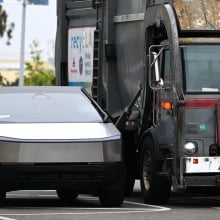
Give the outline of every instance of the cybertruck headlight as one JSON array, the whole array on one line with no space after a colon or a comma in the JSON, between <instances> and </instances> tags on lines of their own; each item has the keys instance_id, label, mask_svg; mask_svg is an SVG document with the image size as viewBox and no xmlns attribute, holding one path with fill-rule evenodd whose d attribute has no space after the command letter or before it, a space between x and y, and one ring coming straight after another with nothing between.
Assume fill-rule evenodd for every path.
<instances>
[{"instance_id":1,"label":"cybertruck headlight","mask_svg":"<svg viewBox=\"0 0 220 220\"><path fill-rule=\"evenodd\" d=\"M187 155L192 155L196 153L197 149L197 144L194 142L186 142L184 146L184 150Z\"/></svg>"}]
</instances>

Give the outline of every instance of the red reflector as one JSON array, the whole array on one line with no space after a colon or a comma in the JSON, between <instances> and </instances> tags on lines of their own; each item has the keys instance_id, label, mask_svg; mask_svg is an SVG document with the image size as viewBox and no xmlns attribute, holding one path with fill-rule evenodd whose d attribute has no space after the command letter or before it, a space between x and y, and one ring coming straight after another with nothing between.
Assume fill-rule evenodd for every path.
<instances>
[{"instance_id":1,"label":"red reflector","mask_svg":"<svg viewBox=\"0 0 220 220\"><path fill-rule=\"evenodd\" d=\"M126 124L128 126L134 126L136 124L132 121L127 121Z\"/></svg>"},{"instance_id":2,"label":"red reflector","mask_svg":"<svg viewBox=\"0 0 220 220\"><path fill-rule=\"evenodd\" d=\"M219 100L215 99L188 99L187 101L186 99L185 107L192 108L206 108L215 107L215 106Z\"/></svg>"},{"instance_id":3,"label":"red reflector","mask_svg":"<svg viewBox=\"0 0 220 220\"><path fill-rule=\"evenodd\" d=\"M198 164L199 160L198 158L193 158L193 164Z\"/></svg>"}]
</instances>

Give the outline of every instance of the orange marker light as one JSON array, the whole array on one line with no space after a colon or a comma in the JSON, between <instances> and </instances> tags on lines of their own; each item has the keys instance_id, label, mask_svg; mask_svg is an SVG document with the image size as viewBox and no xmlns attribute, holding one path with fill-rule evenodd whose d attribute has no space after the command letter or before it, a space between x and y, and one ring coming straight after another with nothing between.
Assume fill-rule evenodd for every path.
<instances>
[{"instance_id":1,"label":"orange marker light","mask_svg":"<svg viewBox=\"0 0 220 220\"><path fill-rule=\"evenodd\" d=\"M169 101L162 101L161 104L161 106L163 109L168 111L172 109L172 103Z\"/></svg>"},{"instance_id":2,"label":"orange marker light","mask_svg":"<svg viewBox=\"0 0 220 220\"><path fill-rule=\"evenodd\" d=\"M193 158L193 164L198 164L199 163L199 159L197 158Z\"/></svg>"}]
</instances>

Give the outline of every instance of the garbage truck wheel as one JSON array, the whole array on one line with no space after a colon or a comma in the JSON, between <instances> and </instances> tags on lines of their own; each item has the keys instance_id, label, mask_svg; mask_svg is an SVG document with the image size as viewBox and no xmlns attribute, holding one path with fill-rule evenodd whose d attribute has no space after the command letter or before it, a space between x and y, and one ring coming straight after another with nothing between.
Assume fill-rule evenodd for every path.
<instances>
[{"instance_id":1,"label":"garbage truck wheel","mask_svg":"<svg viewBox=\"0 0 220 220\"><path fill-rule=\"evenodd\" d=\"M141 149L140 168L140 173L141 177L140 180L142 195L145 203L152 204L165 204L168 202L170 195L171 189L171 185L170 181L167 176L157 174L162 170L162 165L161 161L157 160L156 159L155 147L153 139L151 137L147 137L143 143L142 150Z\"/></svg>"}]
</instances>

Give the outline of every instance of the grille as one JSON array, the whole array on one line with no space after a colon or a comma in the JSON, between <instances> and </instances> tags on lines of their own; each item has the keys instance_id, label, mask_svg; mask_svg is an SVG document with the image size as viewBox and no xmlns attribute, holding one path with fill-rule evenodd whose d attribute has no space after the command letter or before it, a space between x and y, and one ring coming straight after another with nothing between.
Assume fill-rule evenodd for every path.
<instances>
[{"instance_id":1,"label":"grille","mask_svg":"<svg viewBox=\"0 0 220 220\"><path fill-rule=\"evenodd\" d=\"M79 181L88 180L86 181L99 180L103 180L104 178L104 173L102 172L71 172L59 173L53 172L55 173L41 172L23 172L18 174L16 179L19 181L68 181Z\"/></svg>"}]
</instances>

